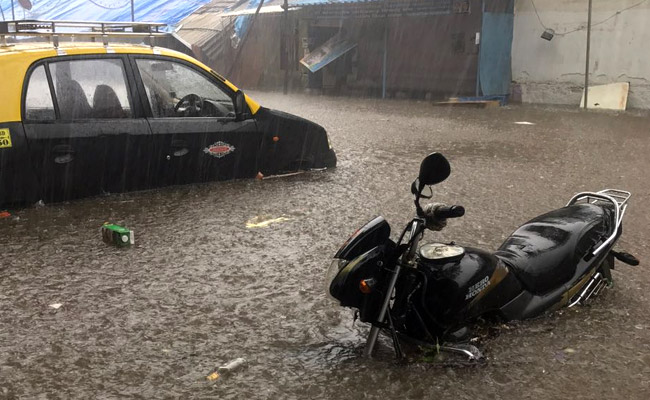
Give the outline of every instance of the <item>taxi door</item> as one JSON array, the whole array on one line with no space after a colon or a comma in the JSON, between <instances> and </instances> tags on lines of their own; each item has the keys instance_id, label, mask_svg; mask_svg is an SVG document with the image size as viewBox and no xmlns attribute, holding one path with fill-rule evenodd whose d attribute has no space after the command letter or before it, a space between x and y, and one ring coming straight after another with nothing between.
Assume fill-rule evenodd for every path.
<instances>
[{"instance_id":1,"label":"taxi door","mask_svg":"<svg viewBox=\"0 0 650 400\"><path fill-rule=\"evenodd\" d=\"M128 83L125 57L96 55L96 56L58 57L33 66L29 73L23 108L23 124L29 148L30 160L41 187L41 198L49 202L94 195L104 192L119 192L147 187L147 173L151 150L151 135L145 118L138 118L133 106L131 89Z\"/></svg>"},{"instance_id":2,"label":"taxi door","mask_svg":"<svg viewBox=\"0 0 650 400\"><path fill-rule=\"evenodd\" d=\"M238 120L235 116L234 103L235 93L217 78L208 72L184 60L161 56L130 56L142 100L153 137L154 147L153 167L156 185L172 185L230 179L255 177L259 170L258 159L262 137L253 118Z\"/></svg>"}]
</instances>

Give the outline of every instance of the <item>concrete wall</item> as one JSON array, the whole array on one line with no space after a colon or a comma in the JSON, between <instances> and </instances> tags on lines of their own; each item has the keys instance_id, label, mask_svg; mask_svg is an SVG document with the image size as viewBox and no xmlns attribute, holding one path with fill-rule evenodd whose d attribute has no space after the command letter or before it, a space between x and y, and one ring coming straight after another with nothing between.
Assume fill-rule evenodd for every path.
<instances>
[{"instance_id":1,"label":"concrete wall","mask_svg":"<svg viewBox=\"0 0 650 400\"><path fill-rule=\"evenodd\" d=\"M556 31L555 37L550 42L540 38L544 29L534 11L531 0L515 0L514 35L512 49L512 70L514 83L520 85L523 102L579 105L584 85L586 30L582 29L572 33L568 32L586 26L588 0L535 0L539 17L545 26ZM601 84L626 81L630 83L630 95L627 108L650 109L650 1L616 15L618 11L637 4L641 0L593 0L592 24L597 25L592 28L591 42L590 83ZM608 21L598 24L611 17Z\"/></svg>"}]
</instances>

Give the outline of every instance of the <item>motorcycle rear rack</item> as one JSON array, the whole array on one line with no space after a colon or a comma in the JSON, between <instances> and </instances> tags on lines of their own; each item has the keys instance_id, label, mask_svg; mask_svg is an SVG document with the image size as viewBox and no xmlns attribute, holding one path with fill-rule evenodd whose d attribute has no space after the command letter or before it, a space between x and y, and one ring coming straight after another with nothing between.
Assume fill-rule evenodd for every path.
<instances>
[{"instance_id":1,"label":"motorcycle rear rack","mask_svg":"<svg viewBox=\"0 0 650 400\"><path fill-rule=\"evenodd\" d=\"M573 196L567 204L568 207L581 201L593 204L608 203L612 204L614 206L615 216L615 225L610 236L597 248L593 252L594 257L604 249L615 239L620 227L624 215L628 205L628 201L631 196L631 192L615 189L606 189L598 192L581 192Z\"/></svg>"}]
</instances>

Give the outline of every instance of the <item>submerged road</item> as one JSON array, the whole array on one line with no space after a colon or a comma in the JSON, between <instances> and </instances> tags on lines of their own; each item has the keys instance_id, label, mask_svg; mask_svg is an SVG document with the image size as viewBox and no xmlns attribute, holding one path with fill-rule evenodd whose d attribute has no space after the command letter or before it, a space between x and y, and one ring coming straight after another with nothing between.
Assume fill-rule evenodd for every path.
<instances>
[{"instance_id":1,"label":"submerged road","mask_svg":"<svg viewBox=\"0 0 650 400\"><path fill-rule=\"evenodd\" d=\"M650 132L647 117L516 107L484 110L436 108L429 103L251 93L260 103L311 119L327 127L340 161L336 170L278 179L225 182L103 197L11 211L14 217L0 219L0 398L128 398L311 399L375 398L534 399L650 398L650 219L649 208ZM466 206L466 217L450 222L445 232L425 236L493 250L520 224L541 213L563 206L575 192L615 187L633 192L619 248L635 254L643 263L637 268L619 264L614 272L615 286L586 307L577 307L530 321L494 326L479 344L489 360L481 367L448 367L424 362L396 365L388 341L383 341L374 361L360 358L368 327L352 321L352 312L338 307L325 297L323 277L333 254L350 233L377 214L384 215L398 232L414 213L409 187L423 156L435 150L444 153L452 165L452 176L434 189L437 200ZM135 229L135 247L118 250L102 243L99 228L106 220ZM206 378L216 367L238 357L247 358L247 368L210 382ZM276 219L267 226L246 225Z\"/></svg>"}]
</instances>

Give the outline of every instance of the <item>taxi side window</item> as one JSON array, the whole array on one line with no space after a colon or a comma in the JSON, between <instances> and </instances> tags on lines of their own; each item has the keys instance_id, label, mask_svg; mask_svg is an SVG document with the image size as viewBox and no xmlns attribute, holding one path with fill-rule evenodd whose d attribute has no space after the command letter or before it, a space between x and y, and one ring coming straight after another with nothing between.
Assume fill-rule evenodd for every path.
<instances>
[{"instance_id":1,"label":"taxi side window","mask_svg":"<svg viewBox=\"0 0 650 400\"><path fill-rule=\"evenodd\" d=\"M126 77L122 60L118 59L89 59L85 60L59 61L49 64L61 120L121 118L130 118L132 114L132 109L128 93Z\"/></svg>"},{"instance_id":2,"label":"taxi side window","mask_svg":"<svg viewBox=\"0 0 650 400\"><path fill-rule=\"evenodd\" d=\"M42 65L34 69L29 79L25 100L25 119L33 121L46 121L55 119L55 112L51 93L44 66Z\"/></svg>"},{"instance_id":3,"label":"taxi side window","mask_svg":"<svg viewBox=\"0 0 650 400\"><path fill-rule=\"evenodd\" d=\"M146 94L154 117L235 117L234 108L232 97L204 75L181 63L157 59L137 59L136 63L145 88Z\"/></svg>"}]
</instances>

